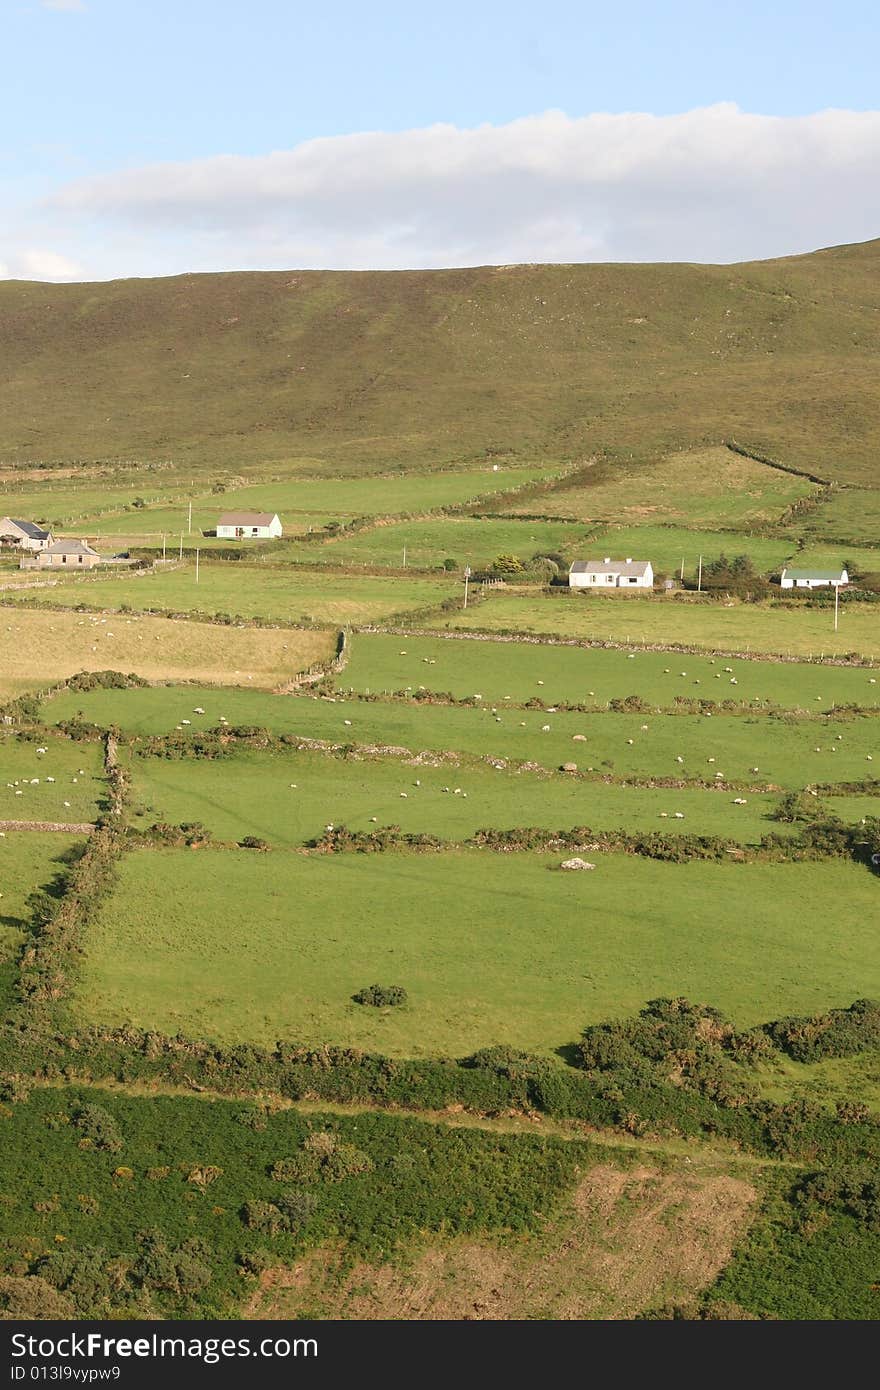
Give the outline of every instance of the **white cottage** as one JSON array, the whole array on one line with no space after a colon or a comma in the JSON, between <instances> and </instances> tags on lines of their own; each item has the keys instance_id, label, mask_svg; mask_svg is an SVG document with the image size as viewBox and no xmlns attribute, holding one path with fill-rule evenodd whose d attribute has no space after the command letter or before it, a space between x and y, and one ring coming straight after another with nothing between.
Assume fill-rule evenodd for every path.
<instances>
[{"instance_id":1,"label":"white cottage","mask_svg":"<svg viewBox=\"0 0 880 1390\"><path fill-rule=\"evenodd\" d=\"M10 547L29 552L36 552L46 549L53 541L52 532L31 521L5 517L0 519L0 548Z\"/></svg>"},{"instance_id":2,"label":"white cottage","mask_svg":"<svg viewBox=\"0 0 880 1390\"><path fill-rule=\"evenodd\" d=\"M604 590L610 588L633 588L652 589L654 577L651 561L634 561L630 556L623 561L616 561L607 557L602 560L576 561L571 565L569 573L569 587L574 588L588 588L596 590Z\"/></svg>"},{"instance_id":3,"label":"white cottage","mask_svg":"<svg viewBox=\"0 0 880 1390\"><path fill-rule=\"evenodd\" d=\"M236 539L268 539L282 537L283 529L278 515L266 512L236 511L224 513L219 519L216 528L217 538Z\"/></svg>"},{"instance_id":4,"label":"white cottage","mask_svg":"<svg viewBox=\"0 0 880 1390\"><path fill-rule=\"evenodd\" d=\"M783 568L781 575L781 588L792 588L811 589L823 587L840 587L849 584L849 577L846 567L831 570Z\"/></svg>"}]
</instances>

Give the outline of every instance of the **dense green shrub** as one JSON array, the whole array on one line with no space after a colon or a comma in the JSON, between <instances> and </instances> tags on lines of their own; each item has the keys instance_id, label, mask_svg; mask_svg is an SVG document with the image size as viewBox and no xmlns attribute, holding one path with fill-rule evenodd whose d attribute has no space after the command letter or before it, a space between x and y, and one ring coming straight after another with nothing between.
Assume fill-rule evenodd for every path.
<instances>
[{"instance_id":1,"label":"dense green shrub","mask_svg":"<svg viewBox=\"0 0 880 1390\"><path fill-rule=\"evenodd\" d=\"M823 1058L852 1056L865 1051L880 1049L880 1003L862 998L856 1001L848 1008L834 1010L810 1017L788 1017L766 1025L766 1033L774 1045L798 1062L815 1062Z\"/></svg>"},{"instance_id":2,"label":"dense green shrub","mask_svg":"<svg viewBox=\"0 0 880 1390\"><path fill-rule=\"evenodd\" d=\"M123 1147L123 1142L115 1119L105 1108L94 1104L89 1104L82 1107L74 1113L72 1124L83 1134L79 1144L110 1152L119 1152Z\"/></svg>"},{"instance_id":3,"label":"dense green shrub","mask_svg":"<svg viewBox=\"0 0 880 1390\"><path fill-rule=\"evenodd\" d=\"M408 999L407 992L402 986L396 985L384 986L376 984L362 988L353 997L354 1002L375 1007L383 1007L400 1006L406 1004Z\"/></svg>"}]
</instances>

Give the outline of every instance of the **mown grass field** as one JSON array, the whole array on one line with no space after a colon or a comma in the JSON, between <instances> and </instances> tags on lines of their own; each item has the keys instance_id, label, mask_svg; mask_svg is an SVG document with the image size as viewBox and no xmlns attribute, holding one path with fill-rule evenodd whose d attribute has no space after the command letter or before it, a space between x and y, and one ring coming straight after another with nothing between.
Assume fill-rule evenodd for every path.
<instances>
[{"instance_id":1,"label":"mown grass field","mask_svg":"<svg viewBox=\"0 0 880 1390\"><path fill-rule=\"evenodd\" d=\"M522 703L539 696L548 705L558 702L604 705L608 700L634 694L654 705L671 706L676 696L747 702L757 699L789 708L815 712L841 703L875 708L880 702L880 670L812 663L709 657L695 654L572 647L511 642L364 633L352 636L348 662L337 682L342 689L376 693L424 688L464 698L480 693L486 700Z\"/></svg>"},{"instance_id":2,"label":"mown grass field","mask_svg":"<svg viewBox=\"0 0 880 1390\"><path fill-rule=\"evenodd\" d=\"M730 606L715 603L653 597L639 598L584 598L579 595L539 596L523 591L494 592L481 604L435 621L438 627L545 634L634 643L661 643L690 645L713 650L805 656L843 656L854 652L874 660L880 658L880 622L874 605L841 604L838 632L833 631L833 606L817 608L731 602Z\"/></svg>"},{"instance_id":3,"label":"mown grass field","mask_svg":"<svg viewBox=\"0 0 880 1390\"><path fill-rule=\"evenodd\" d=\"M585 825L597 830L660 831L667 833L718 835L739 843L753 843L769 832L786 833L795 829L770 818L780 799L774 794L750 793L745 806L735 806L732 793L690 789L648 789L582 781L564 774L546 775L497 770L472 761L460 767L413 766L397 760L354 761L315 753L265 753L246 750L226 759L190 761L132 757L133 824L146 827L159 820L172 823L201 822L219 839L237 841L250 834L275 846L292 847L320 837L328 824L365 832L394 824L406 832L428 833L450 840L463 840L483 828L542 827L553 830ZM849 820L880 813L880 798L834 798L833 810Z\"/></svg>"},{"instance_id":4,"label":"mown grass field","mask_svg":"<svg viewBox=\"0 0 880 1390\"><path fill-rule=\"evenodd\" d=\"M211 624L118 614L111 617L7 607L0 611L0 697L16 695L26 690L43 688L82 670L129 670L149 679L201 680L223 685L252 683L256 687L272 687L289 680L299 671L334 655L334 637L329 632L282 629L231 628Z\"/></svg>"},{"instance_id":5,"label":"mown grass field","mask_svg":"<svg viewBox=\"0 0 880 1390\"><path fill-rule=\"evenodd\" d=\"M479 1046L500 1043L545 1053L575 1040L586 1023L635 1011L645 999L680 994L713 1004L747 1024L789 1013L816 1010L880 991L880 950L875 929L876 881L861 867L835 863L786 865L669 865L602 854L593 873L552 872L559 858L528 854L497 856L475 851L441 855L316 856L170 850L133 852L120 865L116 892L100 909L89 931L76 1001L83 1022L134 1025L234 1042L315 1041L363 1047L394 1055L462 1055ZM410 994L408 1006L386 1011L352 1004L352 993L375 981L402 984Z\"/></svg>"},{"instance_id":6,"label":"mown grass field","mask_svg":"<svg viewBox=\"0 0 880 1390\"><path fill-rule=\"evenodd\" d=\"M106 790L102 763L103 749L101 743L75 743L57 736L48 736L40 741L22 741L11 735L0 735L0 819L76 823L94 821ZM37 748L45 748L45 753L38 753Z\"/></svg>"},{"instance_id":7,"label":"mown grass field","mask_svg":"<svg viewBox=\"0 0 880 1390\"><path fill-rule=\"evenodd\" d=\"M251 565L243 569L237 565L200 561L197 584L193 559L171 568L134 574L128 571L101 572L33 587L33 578L21 594L23 602L73 606L84 604L96 609L115 609L124 604L139 611L150 608L184 612L220 613L285 621L303 620L343 624L384 619L440 604L458 590L452 582L415 577L401 580L372 576L352 577Z\"/></svg>"},{"instance_id":8,"label":"mown grass field","mask_svg":"<svg viewBox=\"0 0 880 1390\"><path fill-rule=\"evenodd\" d=\"M677 451L654 460L632 465L621 464L611 477L602 476L593 484L588 476L574 487L563 484L541 495L540 500L513 502L509 514L537 513L585 522L608 520L636 525L658 521L685 523L690 526L747 528L751 524L776 520L795 502L819 492L817 486L806 479L776 470L722 446Z\"/></svg>"},{"instance_id":9,"label":"mown grass field","mask_svg":"<svg viewBox=\"0 0 880 1390\"><path fill-rule=\"evenodd\" d=\"M30 930L31 914L27 901L31 893L50 888L57 876L63 869L63 857L81 842L81 838L66 834L23 831L5 831L0 838L0 1017L14 998L17 958Z\"/></svg>"}]
</instances>

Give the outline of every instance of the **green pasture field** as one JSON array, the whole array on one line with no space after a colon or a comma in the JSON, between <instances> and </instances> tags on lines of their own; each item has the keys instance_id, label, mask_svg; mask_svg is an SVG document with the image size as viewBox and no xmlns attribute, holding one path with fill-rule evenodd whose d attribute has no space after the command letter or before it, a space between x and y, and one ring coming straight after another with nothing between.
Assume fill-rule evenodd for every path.
<instances>
[{"instance_id":1,"label":"green pasture field","mask_svg":"<svg viewBox=\"0 0 880 1390\"><path fill-rule=\"evenodd\" d=\"M184 483L167 481L162 474L134 476L130 482L121 483L112 478L102 482L88 475L79 480L67 476L56 481L49 471L38 483L31 478L19 482L8 474L0 483L0 514L42 522L64 533L87 521L89 532L94 533L97 520L103 515L129 519L135 530L139 529L139 510L128 510L134 498L142 498L152 508L168 507L175 498L175 515L179 518L182 507L185 530L187 502Z\"/></svg>"},{"instance_id":2,"label":"green pasture field","mask_svg":"<svg viewBox=\"0 0 880 1390\"><path fill-rule=\"evenodd\" d=\"M811 511L803 523L803 530L810 543L821 543L823 537L860 544L876 545L880 534L880 489L847 487L832 492L815 511Z\"/></svg>"},{"instance_id":3,"label":"green pasture field","mask_svg":"<svg viewBox=\"0 0 880 1390\"><path fill-rule=\"evenodd\" d=\"M294 542L275 552L275 559L281 561L288 558L324 565L355 566L359 564L402 569L405 549L407 568L436 569L448 558L455 560L460 571L468 564L472 569L487 568L499 555L512 554L524 561L549 552L561 552L576 558L588 543L589 529L567 521L549 522L524 521L502 517L443 517L378 526L319 543Z\"/></svg>"},{"instance_id":4,"label":"green pasture field","mask_svg":"<svg viewBox=\"0 0 880 1390\"><path fill-rule=\"evenodd\" d=\"M674 526L598 527L570 521L537 521L502 516L475 518L450 517L380 526L318 544L298 542L275 550L275 559L293 558L327 564L402 567L404 546L407 566L433 569L449 557L461 567L486 568L500 555L511 554L524 561L548 552L561 553L568 561L602 557L650 559L656 573L678 574L685 559L685 578L696 577L700 553L705 563L721 555L749 555L758 573L776 573L796 549L796 541L730 532L698 530ZM543 498L533 504L540 511Z\"/></svg>"},{"instance_id":5,"label":"green pasture field","mask_svg":"<svg viewBox=\"0 0 880 1390\"><path fill-rule=\"evenodd\" d=\"M194 688L65 694L45 706L46 717L58 720L78 713L101 726L116 723L127 731L167 733L185 717L192 732L217 726L219 719L270 726L275 732L345 744L393 746L412 750L450 751L535 762L551 768L572 760L582 769L624 776L714 780L717 772L729 780L788 788L874 778L880 759L880 721L866 715L843 722L791 721L758 715L742 717L557 712L494 709L289 697L232 699L236 692L206 691Z\"/></svg>"},{"instance_id":6,"label":"green pasture field","mask_svg":"<svg viewBox=\"0 0 880 1390\"><path fill-rule=\"evenodd\" d=\"M583 522L612 521L638 525L658 521L677 521L700 527L737 527L776 520L795 502L818 492L817 486L806 479L771 468L722 446L674 452L644 464L620 464L610 478L604 471L597 482L586 481L572 487L563 484L533 500L524 499L507 509L511 515L535 513L564 517Z\"/></svg>"},{"instance_id":7,"label":"green pasture field","mask_svg":"<svg viewBox=\"0 0 880 1390\"><path fill-rule=\"evenodd\" d=\"M634 1013L647 998L681 995L717 1006L746 1025L788 1013L808 1013L880 991L880 946L875 928L877 882L863 867L840 863L773 865L663 864L649 860L599 854L594 872L552 872L560 857L471 851L437 855L317 856L257 854L244 850L134 851L120 863L116 891L97 911L86 939L75 1003L83 1023L139 1026L232 1042L273 1043L278 1039L361 1047L394 1055L462 1055L482 1045L505 1044L543 1053L573 1042L587 1022ZM404 1008L377 1011L350 1002L354 991L374 981L401 984L410 995Z\"/></svg>"},{"instance_id":8,"label":"green pasture field","mask_svg":"<svg viewBox=\"0 0 880 1390\"><path fill-rule=\"evenodd\" d=\"M812 663L720 658L677 653L559 646L521 642L360 633L352 636L348 663L338 678L340 689L377 693L424 688L465 698L479 693L486 699L523 703L536 696L548 704L558 701L601 706L610 699L634 694L650 703L668 707L678 695L749 702L758 699L784 707L815 712L841 703L875 708L880 702L880 670ZM559 611L568 612L565 599Z\"/></svg>"},{"instance_id":9,"label":"green pasture field","mask_svg":"<svg viewBox=\"0 0 880 1390\"><path fill-rule=\"evenodd\" d=\"M526 590L492 591L483 604L435 619L436 627L512 631L628 643L657 643L691 645L706 649L801 656L844 656L854 652L874 660L880 658L880 619L875 605L841 603L838 632L833 631L833 605L821 608L793 605L703 602L655 596L620 598L530 593Z\"/></svg>"},{"instance_id":10,"label":"green pasture field","mask_svg":"<svg viewBox=\"0 0 880 1390\"><path fill-rule=\"evenodd\" d=\"M21 607L5 607L0 614L0 698L48 687L79 671L112 669L138 673L148 679L186 679L269 688L289 682L299 671L332 658L336 644L331 632L283 628L230 627L187 620L175 622L166 618L116 613L108 617Z\"/></svg>"},{"instance_id":11,"label":"green pasture field","mask_svg":"<svg viewBox=\"0 0 880 1390\"><path fill-rule=\"evenodd\" d=\"M844 543L824 542L818 539L808 538L805 548L792 558L791 564L795 567L811 567L822 569L847 565L851 571L862 574L880 574L880 549L869 549L858 547ZM873 539L877 540L880 532L875 532Z\"/></svg>"},{"instance_id":12,"label":"green pasture field","mask_svg":"<svg viewBox=\"0 0 880 1390\"><path fill-rule=\"evenodd\" d=\"M27 937L31 916L27 901L32 892L50 887L63 866L62 859L82 839L63 833L7 831L0 836L0 1016L13 999L16 963L21 946Z\"/></svg>"},{"instance_id":13,"label":"green pasture field","mask_svg":"<svg viewBox=\"0 0 880 1390\"><path fill-rule=\"evenodd\" d=\"M178 567L136 574L126 570L95 573L21 591L23 602L75 606L84 604L96 609L113 610L124 604L136 610L163 609L178 612L194 611L286 621L306 620L339 624L368 622L440 604L457 591L453 582L416 577L397 580L380 576L339 576L261 566L200 562L197 584L194 561L188 560Z\"/></svg>"},{"instance_id":14,"label":"green pasture field","mask_svg":"<svg viewBox=\"0 0 880 1390\"><path fill-rule=\"evenodd\" d=\"M722 836L738 843L753 843L769 832L795 830L770 818L780 798L771 794L749 794L746 806L736 806L731 792L633 788L578 779L562 773L547 775L498 770L474 761L462 767L415 766L388 758L359 761L306 752L263 753L244 750L229 758L192 762L133 756L130 761L134 824L202 822L218 840L237 840L253 835L277 846L293 847L321 836L328 824L365 832L394 824L406 832L429 833L448 840L463 840L482 828L542 827L553 830L587 825L595 830L618 829ZM880 814L880 799L863 798L851 809L843 798L834 811L854 821L862 814Z\"/></svg>"},{"instance_id":15,"label":"green pasture field","mask_svg":"<svg viewBox=\"0 0 880 1390\"><path fill-rule=\"evenodd\" d=\"M187 530L189 501L193 500L192 525L195 532L213 528L222 512L242 509L277 512L288 535L309 529L308 513L314 514L313 523L323 524L322 518L340 520L357 515L381 515L424 511L506 491L561 471L539 466L515 468L500 464L497 473L487 464L477 468L354 478L311 478L283 479L228 488L222 494L212 494L209 490L181 495L173 505L148 506L136 510L110 511L100 507L91 518L85 511L80 517L90 533L131 535L167 532L174 535ZM129 490L125 501L142 494Z\"/></svg>"},{"instance_id":16,"label":"green pasture field","mask_svg":"<svg viewBox=\"0 0 880 1390\"><path fill-rule=\"evenodd\" d=\"M10 820L79 823L95 820L106 788L102 764L102 746L98 743L75 743L57 736L48 736L35 742L20 740L14 736L0 734L0 820ZM38 748L46 748L45 753L38 753Z\"/></svg>"}]
</instances>

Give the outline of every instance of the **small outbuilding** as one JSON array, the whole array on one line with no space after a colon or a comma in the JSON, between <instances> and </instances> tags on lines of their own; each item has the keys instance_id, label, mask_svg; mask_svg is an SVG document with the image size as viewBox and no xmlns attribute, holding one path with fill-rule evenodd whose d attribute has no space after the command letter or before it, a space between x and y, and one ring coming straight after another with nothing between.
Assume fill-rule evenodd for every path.
<instances>
[{"instance_id":1,"label":"small outbuilding","mask_svg":"<svg viewBox=\"0 0 880 1390\"><path fill-rule=\"evenodd\" d=\"M810 589L826 587L841 587L849 584L849 577L846 567L830 570L786 568L782 570L780 583L782 588L791 588Z\"/></svg>"},{"instance_id":2,"label":"small outbuilding","mask_svg":"<svg viewBox=\"0 0 880 1390\"><path fill-rule=\"evenodd\" d=\"M614 560L607 557L602 560L575 561L569 569L569 587L576 588L605 589L614 587L652 589L654 577L651 561L637 561L628 556L625 560Z\"/></svg>"},{"instance_id":3,"label":"small outbuilding","mask_svg":"<svg viewBox=\"0 0 880 1390\"><path fill-rule=\"evenodd\" d=\"M282 524L277 514L265 512L235 511L225 513L219 518L216 528L216 534L218 538L241 540L246 539L269 539L281 537L283 533Z\"/></svg>"},{"instance_id":4,"label":"small outbuilding","mask_svg":"<svg viewBox=\"0 0 880 1390\"><path fill-rule=\"evenodd\" d=\"M29 552L36 552L46 549L53 541L52 532L31 521L5 517L0 519L0 548L14 548Z\"/></svg>"},{"instance_id":5,"label":"small outbuilding","mask_svg":"<svg viewBox=\"0 0 880 1390\"><path fill-rule=\"evenodd\" d=\"M20 563L22 568L54 569L67 568L90 569L102 563L102 556L85 542L80 540L58 540L31 556L23 557Z\"/></svg>"}]
</instances>

